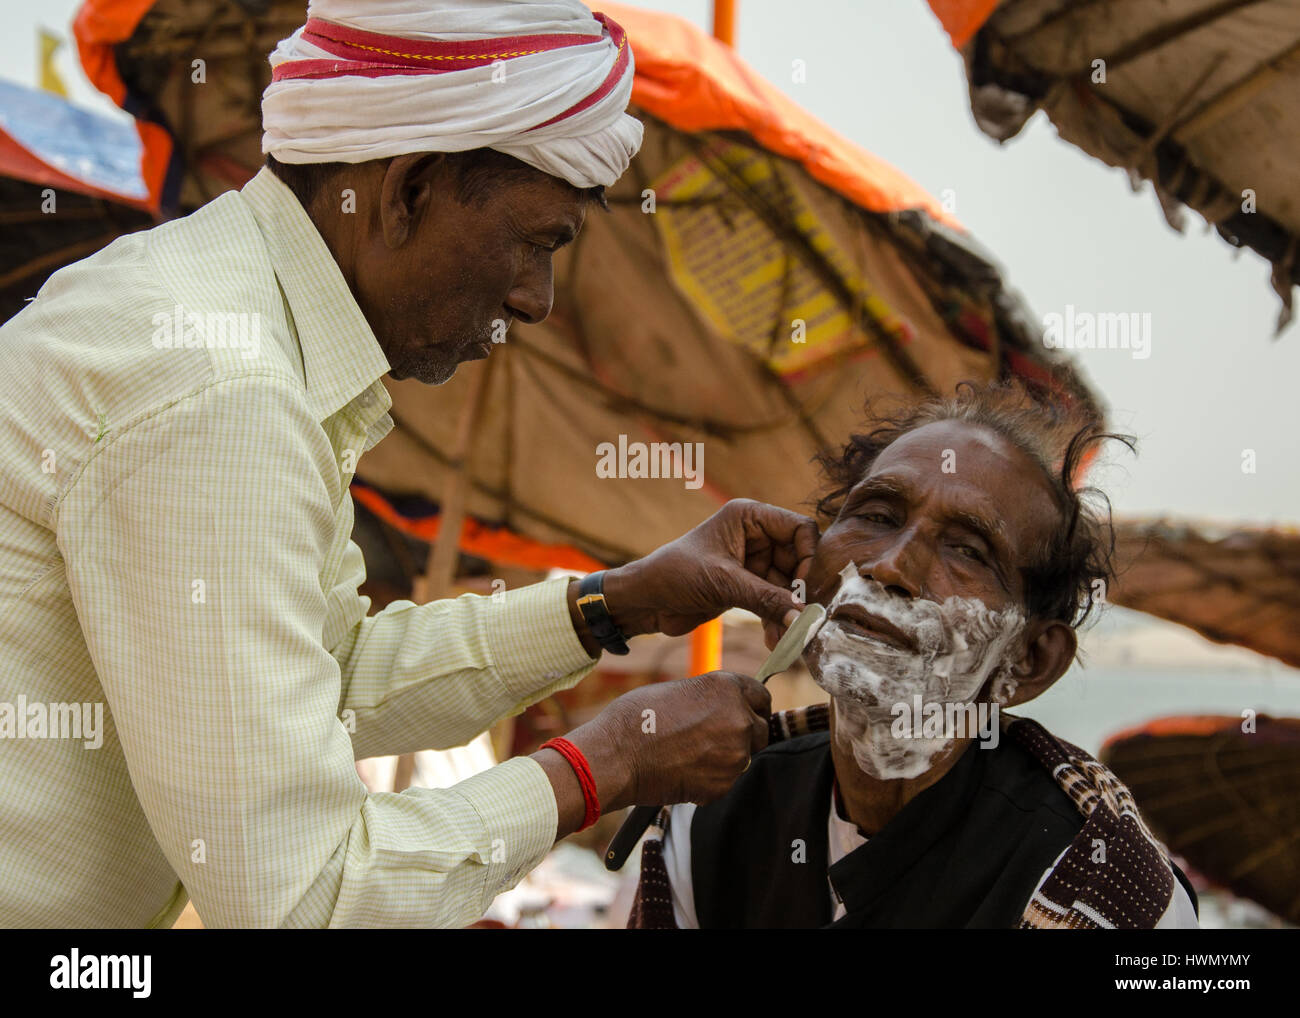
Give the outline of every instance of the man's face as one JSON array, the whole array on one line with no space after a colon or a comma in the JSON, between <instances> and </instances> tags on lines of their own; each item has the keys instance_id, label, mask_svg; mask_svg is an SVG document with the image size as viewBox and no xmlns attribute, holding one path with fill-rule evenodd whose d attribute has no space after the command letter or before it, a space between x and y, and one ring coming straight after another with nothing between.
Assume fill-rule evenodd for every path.
<instances>
[{"instance_id":1,"label":"man's face","mask_svg":"<svg viewBox=\"0 0 1300 1018\"><path fill-rule=\"evenodd\" d=\"M563 181L539 171L522 180L511 177L495 186L478 204L461 205L456 198L457 178L445 163L423 174L413 173L409 181L382 180L378 213L381 218L366 235L364 249L356 260L355 291L358 303L384 349L394 378L414 378L431 385L447 382L460 362L486 358L514 319L533 324L547 318L553 302L552 253L575 237L584 223L587 198Z\"/></svg>"},{"instance_id":2,"label":"man's face","mask_svg":"<svg viewBox=\"0 0 1300 1018\"><path fill-rule=\"evenodd\" d=\"M822 534L808 577L809 597L827 607L828 620L804 653L810 672L834 700L833 729L839 753L868 775L883 780L920 777L970 732L921 726L921 717L964 707L984 699L1006 704L1015 695L1017 679L1010 674L1011 663L1026 660L1027 632L1020 569L1034 543L1043 537L1055 513L1046 480L1034 463L993 431L956 422L944 422L917 429L888 446L848 495L835 522ZM982 736L994 738L995 730L986 715Z\"/></svg>"}]
</instances>

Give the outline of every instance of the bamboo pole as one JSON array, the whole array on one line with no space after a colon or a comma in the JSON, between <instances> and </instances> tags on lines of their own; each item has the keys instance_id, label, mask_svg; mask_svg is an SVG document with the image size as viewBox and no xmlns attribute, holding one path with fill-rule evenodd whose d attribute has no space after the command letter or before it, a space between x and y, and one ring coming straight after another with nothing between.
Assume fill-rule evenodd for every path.
<instances>
[{"instance_id":1,"label":"bamboo pole","mask_svg":"<svg viewBox=\"0 0 1300 1018\"><path fill-rule=\"evenodd\" d=\"M449 595L453 592L459 553L459 542L464 520L469 484L469 456L485 404L492 363L490 359L477 368L467 369L474 372L458 421L440 507L438 536L429 553L424 574L413 582L413 599L420 604ZM408 753L398 756L394 778L393 791L400 792L409 787L414 774L415 754Z\"/></svg>"},{"instance_id":2,"label":"bamboo pole","mask_svg":"<svg viewBox=\"0 0 1300 1018\"><path fill-rule=\"evenodd\" d=\"M689 660L690 674L694 675L719 669L722 663L722 621L720 617L700 626L691 632ZM713 0L713 36L730 47L734 47L735 34L736 0Z\"/></svg>"},{"instance_id":3,"label":"bamboo pole","mask_svg":"<svg viewBox=\"0 0 1300 1018\"><path fill-rule=\"evenodd\" d=\"M476 427L486 404L485 397L491 372L490 359L478 369L473 377L457 424L443 497L440 504L438 537L430 551L424 575L417 580L417 601L421 603L449 595L453 589L459 552L459 543L465 515L465 506L469 489L468 462Z\"/></svg>"}]
</instances>

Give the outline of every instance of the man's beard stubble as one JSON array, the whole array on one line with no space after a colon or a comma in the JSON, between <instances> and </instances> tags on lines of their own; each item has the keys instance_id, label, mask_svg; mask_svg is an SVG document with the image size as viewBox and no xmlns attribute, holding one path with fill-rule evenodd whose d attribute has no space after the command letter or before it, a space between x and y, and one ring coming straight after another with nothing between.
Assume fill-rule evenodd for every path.
<instances>
[{"instance_id":1,"label":"man's beard stubble","mask_svg":"<svg viewBox=\"0 0 1300 1018\"><path fill-rule=\"evenodd\" d=\"M944 603L901 600L875 581L864 579L851 561L841 572L841 584L827 606L828 619L804 654L814 680L832 696L836 722L836 739L850 749L860 769L879 780L919 777L952 744L953 738L898 738L893 727L897 704L910 704L918 694L926 704L974 704L987 683L993 704L1007 703L1017 686L1009 671L1009 660L1026 625L1023 615L1014 608L994 612L974 598L948 598ZM856 636L835 621L833 615L842 604L856 604L891 623L911 639L915 651Z\"/></svg>"},{"instance_id":2,"label":"man's beard stubble","mask_svg":"<svg viewBox=\"0 0 1300 1018\"><path fill-rule=\"evenodd\" d=\"M466 330L442 343L420 346L410 350L396 363L390 362L390 376L396 380L415 379L426 385L442 385L449 381L454 375L458 366L469 358L479 344L485 342L491 344L491 325L472 331Z\"/></svg>"}]
</instances>

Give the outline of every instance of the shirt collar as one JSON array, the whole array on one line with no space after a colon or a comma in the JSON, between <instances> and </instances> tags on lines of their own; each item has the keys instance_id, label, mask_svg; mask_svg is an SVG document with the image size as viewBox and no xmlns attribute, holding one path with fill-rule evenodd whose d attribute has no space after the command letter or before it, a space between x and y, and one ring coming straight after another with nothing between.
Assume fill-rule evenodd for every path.
<instances>
[{"instance_id":1,"label":"shirt collar","mask_svg":"<svg viewBox=\"0 0 1300 1018\"><path fill-rule=\"evenodd\" d=\"M322 237L292 191L268 168L263 168L240 191L260 226L278 280L287 301L302 352L308 406L322 422L369 389L375 398L384 401L388 393L378 381L391 367Z\"/></svg>"}]
</instances>

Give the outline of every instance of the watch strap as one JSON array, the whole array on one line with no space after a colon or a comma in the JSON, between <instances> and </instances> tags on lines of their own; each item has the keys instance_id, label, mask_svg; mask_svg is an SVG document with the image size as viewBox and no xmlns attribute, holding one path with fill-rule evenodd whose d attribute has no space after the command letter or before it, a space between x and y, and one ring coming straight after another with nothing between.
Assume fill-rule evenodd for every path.
<instances>
[{"instance_id":1,"label":"watch strap","mask_svg":"<svg viewBox=\"0 0 1300 1018\"><path fill-rule=\"evenodd\" d=\"M614 654L625 655L629 653L626 638L617 627L607 606L603 592L604 570L586 575L579 583L577 605L590 631L602 648Z\"/></svg>"}]
</instances>

